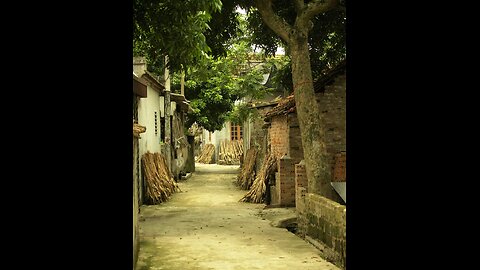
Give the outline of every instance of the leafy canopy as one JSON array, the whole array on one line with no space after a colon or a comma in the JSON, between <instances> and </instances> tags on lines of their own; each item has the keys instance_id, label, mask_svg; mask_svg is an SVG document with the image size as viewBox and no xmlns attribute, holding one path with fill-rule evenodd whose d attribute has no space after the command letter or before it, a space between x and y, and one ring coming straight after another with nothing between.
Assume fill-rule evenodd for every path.
<instances>
[{"instance_id":1,"label":"leafy canopy","mask_svg":"<svg viewBox=\"0 0 480 270\"><path fill-rule=\"evenodd\" d=\"M249 44L243 40L236 43L232 44L225 57L209 58L200 65L188 68L186 73L185 86L185 96L189 100L194 112L188 115L186 125L189 126L196 122L199 125L210 131L221 130L225 121L241 121L241 119L236 117L235 110L235 103L246 97L255 98L261 97L270 90L262 84L264 78L264 74L269 72L269 65L254 68L249 66L249 62L255 57ZM173 88L179 89L178 83Z\"/></svg>"},{"instance_id":2,"label":"leafy canopy","mask_svg":"<svg viewBox=\"0 0 480 270\"><path fill-rule=\"evenodd\" d=\"M169 60L168 64L172 71L181 70L182 66L188 66L193 65L204 57L212 50L208 47L204 33L209 28L208 23L212 17L212 13L219 12L223 6L221 0L134 0L133 5L133 50L134 56L145 56L151 71L158 75L162 74L164 65L163 63L165 54L169 56Z\"/></svg>"}]
</instances>

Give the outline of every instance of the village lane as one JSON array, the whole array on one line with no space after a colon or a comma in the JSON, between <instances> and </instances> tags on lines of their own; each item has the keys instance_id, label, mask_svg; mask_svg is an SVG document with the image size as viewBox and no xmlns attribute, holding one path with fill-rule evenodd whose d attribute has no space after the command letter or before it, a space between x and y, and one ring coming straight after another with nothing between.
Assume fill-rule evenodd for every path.
<instances>
[{"instance_id":1,"label":"village lane","mask_svg":"<svg viewBox=\"0 0 480 270\"><path fill-rule=\"evenodd\" d=\"M271 225L271 221L261 215L265 204L252 204L239 201L247 191L240 189L233 184L239 171L238 166L225 166L213 164L197 164L196 169L191 178L178 182L182 192L175 193L168 201L158 205L142 205L140 215L140 246L136 270L153 269L183 270L196 269L240 270L263 269L295 269L340 270L337 266L322 259L318 250L313 246L284 228L278 228Z\"/></svg>"}]
</instances>

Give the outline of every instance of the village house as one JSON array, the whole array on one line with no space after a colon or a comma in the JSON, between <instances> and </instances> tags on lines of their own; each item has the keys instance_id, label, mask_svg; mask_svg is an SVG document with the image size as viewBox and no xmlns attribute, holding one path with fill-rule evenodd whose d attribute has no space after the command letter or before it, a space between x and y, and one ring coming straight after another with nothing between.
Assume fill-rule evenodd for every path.
<instances>
[{"instance_id":1,"label":"village house","mask_svg":"<svg viewBox=\"0 0 480 270\"><path fill-rule=\"evenodd\" d=\"M300 233L309 241L323 248L326 255L336 264L344 269L346 260L346 151L346 83L345 62L342 62L315 82L314 87L323 122L325 133L322 143L326 145L328 164L325 169L330 171L331 179L327 180L333 185L328 197L320 196L318 190L318 186L307 181L304 165L296 164L295 169L296 208L298 215L298 228Z\"/></svg>"},{"instance_id":2,"label":"village house","mask_svg":"<svg viewBox=\"0 0 480 270\"><path fill-rule=\"evenodd\" d=\"M139 239L139 233L138 216L140 209L141 201L140 197L141 191L140 175L139 152L139 144L140 134L145 132L145 127L138 125L138 103L139 99L147 97L147 86L145 82L133 74L133 258L134 268L136 263L138 254L139 244L138 245Z\"/></svg>"},{"instance_id":3,"label":"village house","mask_svg":"<svg viewBox=\"0 0 480 270\"><path fill-rule=\"evenodd\" d=\"M258 137L259 133L259 130L263 124L263 118L266 112L278 103L278 100L286 95L284 89L278 86L274 86L271 79L274 72L274 70L270 70L270 72L263 74L263 80L261 84L269 88L273 88L274 90L265 94L264 98L253 99L249 96L235 102L236 105L243 103L247 103L255 112L253 117L242 123L236 123L229 121L226 122L221 130L212 132L204 129L201 137L202 145L211 144L215 145L215 159L217 163L222 164L220 146L222 142L230 142L238 140L242 140L243 156L250 147L250 145L255 145L258 149L262 149L263 136ZM242 68L241 72L245 72L250 69L259 69L263 67L266 61L264 59L257 59L253 54L251 59ZM264 153L260 151L258 160L263 160ZM239 161L234 164L240 164L243 158L242 156ZM284 55L277 55L276 58L280 58Z\"/></svg>"},{"instance_id":4,"label":"village house","mask_svg":"<svg viewBox=\"0 0 480 270\"><path fill-rule=\"evenodd\" d=\"M133 60L133 215L133 231L134 263L135 263L138 250L138 217L140 206L145 203L146 182L142 173L141 160L142 156L147 152L154 153L159 153L166 157L169 152L171 156L168 165L176 180L180 179L181 175L194 170L191 166L188 169L186 165L188 159L193 159L193 149L186 136L184 130L184 126L186 115L191 109L189 102L182 94L171 93L167 91L163 81L158 77L148 71L145 58L141 57L134 57ZM165 121L170 121L170 130L166 129ZM165 101L166 97L171 100L168 107ZM166 139L166 134L170 134L169 138L169 143L165 143ZM166 150L170 147L170 151Z\"/></svg>"},{"instance_id":5,"label":"village house","mask_svg":"<svg viewBox=\"0 0 480 270\"><path fill-rule=\"evenodd\" d=\"M181 94L172 93L169 89L169 83L165 84L164 80L148 71L145 58L141 57L134 57L133 64L134 74L143 79L147 85L147 97L139 101L138 106L138 119L139 123L145 125L147 129L139 144L139 153L140 157L147 152L156 153L160 153L166 157L169 168L176 180L180 179L182 174L186 174L186 162L188 158L190 145L184 131L184 126L186 114L192 110L188 100ZM167 120L170 128L167 128ZM168 137L167 133L171 134Z\"/></svg>"},{"instance_id":6,"label":"village house","mask_svg":"<svg viewBox=\"0 0 480 270\"><path fill-rule=\"evenodd\" d=\"M346 88L345 61L314 81L314 89L318 105L322 114L322 122L326 135L320 140L326 145L328 165L324 168L330 170L331 180L331 189L327 197L320 196L315 183L308 183L303 158L303 151L300 130L295 108L295 96L291 95L280 100L253 106L265 117L261 120L251 121L246 125L245 148L255 147L259 154L256 161L257 172L262 163L262 159L268 148L276 157L278 170L269 182L268 205L286 207L295 207L298 215L298 230L304 238L321 247L337 265L344 265L346 256L345 250L346 236L345 232L346 192L346 110L345 102Z\"/></svg>"}]
</instances>

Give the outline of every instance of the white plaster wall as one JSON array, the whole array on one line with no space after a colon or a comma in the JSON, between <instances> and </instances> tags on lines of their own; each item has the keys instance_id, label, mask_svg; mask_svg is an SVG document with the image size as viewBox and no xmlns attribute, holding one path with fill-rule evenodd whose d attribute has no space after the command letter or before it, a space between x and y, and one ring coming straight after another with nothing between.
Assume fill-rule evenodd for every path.
<instances>
[{"instance_id":1,"label":"white plaster wall","mask_svg":"<svg viewBox=\"0 0 480 270\"><path fill-rule=\"evenodd\" d=\"M204 129L203 132L203 142L202 147L203 147L207 144L213 144L215 147L215 157L217 161L218 159L218 153L221 140L228 139L229 141L230 137L229 138L230 122L226 122L223 127L220 131L216 131L211 134L211 141L209 138L209 131L208 131Z\"/></svg>"},{"instance_id":2,"label":"white plaster wall","mask_svg":"<svg viewBox=\"0 0 480 270\"><path fill-rule=\"evenodd\" d=\"M221 141L226 140L224 139L230 140L230 122L226 122L223 127L220 131L215 131L214 136L215 134L214 141L216 143L214 143L217 148L217 150L219 146Z\"/></svg>"},{"instance_id":3,"label":"white plaster wall","mask_svg":"<svg viewBox=\"0 0 480 270\"><path fill-rule=\"evenodd\" d=\"M141 134L139 141L140 158L148 151L152 153L159 152L160 154L161 148L160 140L161 138L161 126L159 93L155 90L149 86L147 88L147 98L141 98L138 107L138 118L139 124L146 127L146 132ZM157 135L155 135L155 119L154 115L157 111Z\"/></svg>"}]
</instances>

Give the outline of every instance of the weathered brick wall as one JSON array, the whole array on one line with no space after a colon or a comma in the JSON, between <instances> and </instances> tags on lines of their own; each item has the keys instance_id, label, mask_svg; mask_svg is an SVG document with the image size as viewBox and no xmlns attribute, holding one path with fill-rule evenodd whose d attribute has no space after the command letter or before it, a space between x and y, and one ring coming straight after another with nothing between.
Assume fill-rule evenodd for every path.
<instances>
[{"instance_id":1,"label":"weathered brick wall","mask_svg":"<svg viewBox=\"0 0 480 270\"><path fill-rule=\"evenodd\" d=\"M305 167L304 162L299 163L301 164L295 164L295 203L296 209L298 213L303 212L305 207L304 198L306 194L308 191L308 180L306 175L306 171Z\"/></svg>"},{"instance_id":2,"label":"weathered brick wall","mask_svg":"<svg viewBox=\"0 0 480 270\"><path fill-rule=\"evenodd\" d=\"M272 152L279 158L279 173L276 175L274 190L272 198L272 204L277 204L283 206L295 206L295 196L296 192L295 187L295 164L299 162L303 159L303 151L301 141L301 137L298 120L295 113L291 114L274 116L271 121L271 125L269 129L270 140Z\"/></svg>"},{"instance_id":3,"label":"weathered brick wall","mask_svg":"<svg viewBox=\"0 0 480 270\"><path fill-rule=\"evenodd\" d=\"M298 120L297 115L296 113L289 113L287 119L289 128L288 133L288 141L289 145L288 154L294 161L294 164L299 163L303 158L303 150L302 145L301 134Z\"/></svg>"},{"instance_id":4,"label":"weathered brick wall","mask_svg":"<svg viewBox=\"0 0 480 270\"><path fill-rule=\"evenodd\" d=\"M328 167L332 173L332 180L333 182L335 159L336 154L346 151L346 75L340 75L335 79L334 83L325 87L325 91L322 93L316 93L316 97L322 117L325 131L325 138L324 140L327 148L328 158L330 165Z\"/></svg>"},{"instance_id":5,"label":"weathered brick wall","mask_svg":"<svg viewBox=\"0 0 480 270\"><path fill-rule=\"evenodd\" d=\"M346 152L342 152L335 155L334 162L333 177L332 181L335 182L346 182Z\"/></svg>"},{"instance_id":6,"label":"weathered brick wall","mask_svg":"<svg viewBox=\"0 0 480 270\"><path fill-rule=\"evenodd\" d=\"M278 198L278 204L281 206L295 206L295 169L294 160L288 156L284 156L278 161L279 166L279 170L276 178L276 182L275 186L277 190Z\"/></svg>"},{"instance_id":7,"label":"weathered brick wall","mask_svg":"<svg viewBox=\"0 0 480 270\"><path fill-rule=\"evenodd\" d=\"M324 250L324 255L335 264L341 268L345 268L346 254L346 206L342 205L320 195L311 193L307 193L301 200L304 207L298 213L298 230L302 236L308 239L312 239L318 244L322 246ZM297 205L297 210L299 209Z\"/></svg>"},{"instance_id":8,"label":"weathered brick wall","mask_svg":"<svg viewBox=\"0 0 480 270\"><path fill-rule=\"evenodd\" d=\"M278 160L279 159L288 154L289 146L289 140L287 115L280 115L272 117L271 124L269 131L270 141L272 153L274 153Z\"/></svg>"}]
</instances>

